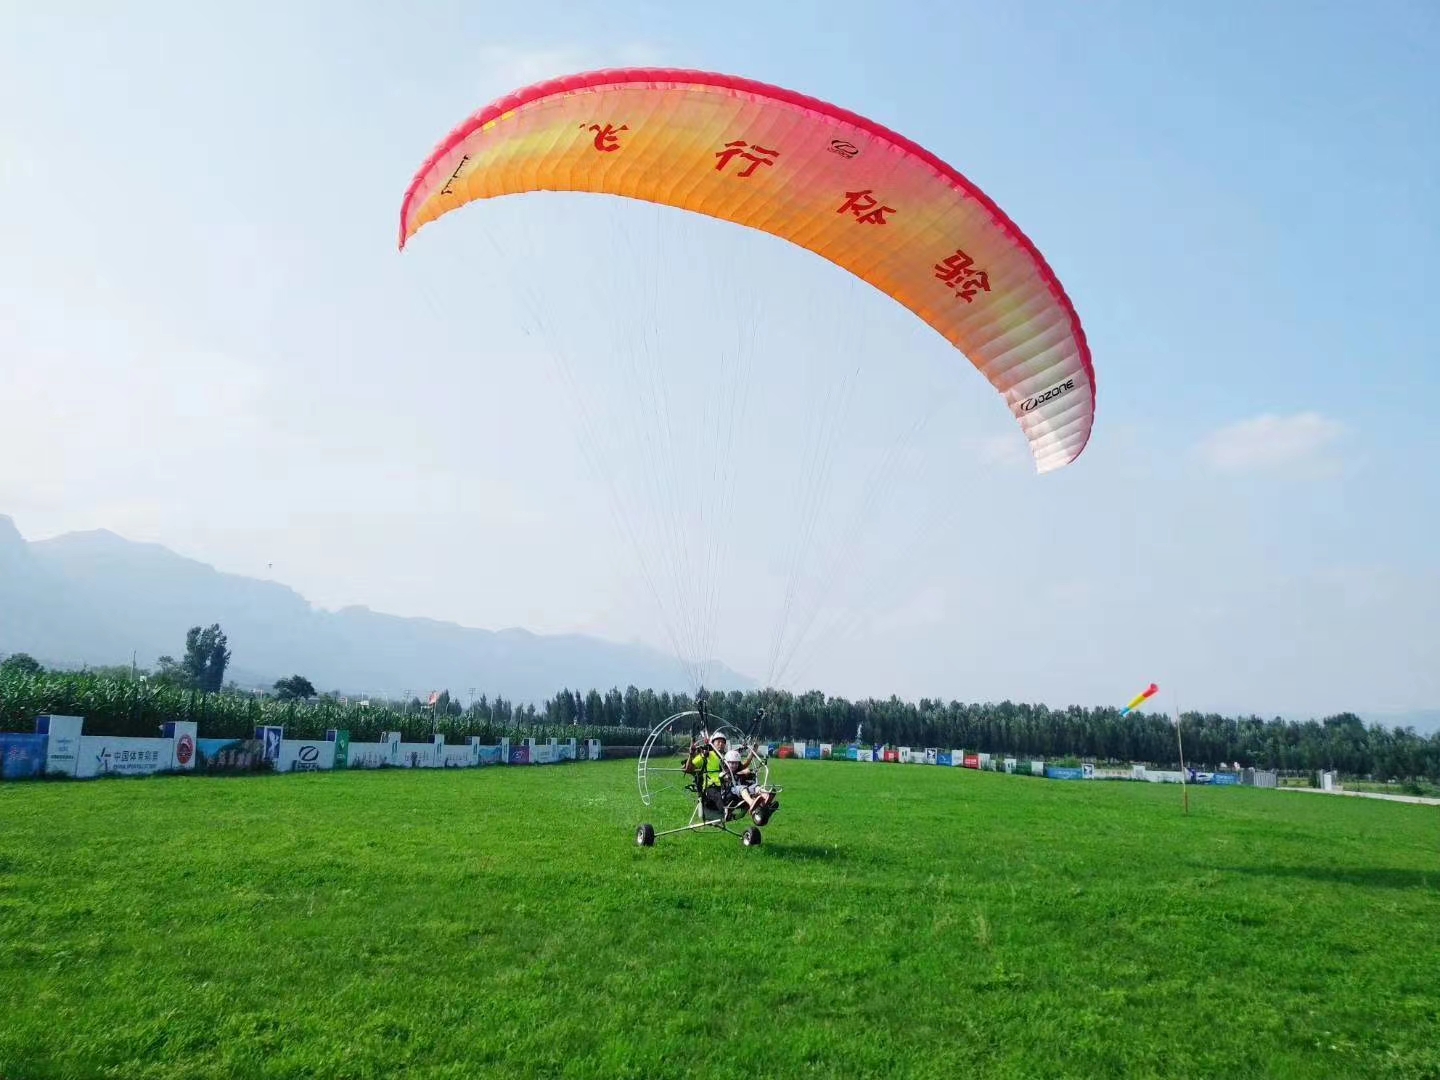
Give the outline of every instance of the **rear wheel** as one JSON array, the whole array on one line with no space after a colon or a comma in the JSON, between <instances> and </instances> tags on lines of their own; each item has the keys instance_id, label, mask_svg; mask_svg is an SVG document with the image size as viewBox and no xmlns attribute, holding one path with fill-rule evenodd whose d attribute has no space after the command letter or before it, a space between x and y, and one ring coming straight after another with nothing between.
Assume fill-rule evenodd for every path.
<instances>
[{"instance_id":1,"label":"rear wheel","mask_svg":"<svg viewBox=\"0 0 1440 1080\"><path fill-rule=\"evenodd\" d=\"M636 838L637 845L642 846L654 846L655 840L655 831L651 824L646 823L641 825L637 831Z\"/></svg>"},{"instance_id":2,"label":"rear wheel","mask_svg":"<svg viewBox=\"0 0 1440 1080\"><path fill-rule=\"evenodd\" d=\"M745 830L742 836L742 843L746 846L760 846L761 842L761 830L757 827L752 827Z\"/></svg>"}]
</instances>

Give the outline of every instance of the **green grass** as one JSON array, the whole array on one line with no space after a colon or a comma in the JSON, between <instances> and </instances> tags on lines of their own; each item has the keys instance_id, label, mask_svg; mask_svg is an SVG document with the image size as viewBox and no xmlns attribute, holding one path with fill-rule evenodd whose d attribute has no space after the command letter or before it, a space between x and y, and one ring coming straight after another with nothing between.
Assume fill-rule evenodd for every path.
<instances>
[{"instance_id":1,"label":"green grass","mask_svg":"<svg viewBox=\"0 0 1440 1080\"><path fill-rule=\"evenodd\" d=\"M544 768L0 785L0 1077L143 1077L860 1076L1440 1076L1440 816L1434 808L1253 790L1191 789L1188 819L1173 785L1057 782L938 768L783 761L775 766L785 803L757 850L721 834L681 835L638 850L632 761Z\"/></svg>"}]
</instances>

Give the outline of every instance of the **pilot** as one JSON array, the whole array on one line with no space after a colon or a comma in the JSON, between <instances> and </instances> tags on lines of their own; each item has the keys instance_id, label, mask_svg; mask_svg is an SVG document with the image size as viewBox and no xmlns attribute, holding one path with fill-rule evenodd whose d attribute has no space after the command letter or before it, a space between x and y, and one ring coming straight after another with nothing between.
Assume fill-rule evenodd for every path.
<instances>
[{"instance_id":1,"label":"pilot","mask_svg":"<svg viewBox=\"0 0 1440 1080\"><path fill-rule=\"evenodd\" d=\"M692 773L703 770L704 776L703 786L706 790L726 787L726 771L724 765L727 743L726 735L717 732L710 737L709 744L697 744L692 746L691 754L685 766L685 772Z\"/></svg>"}]
</instances>

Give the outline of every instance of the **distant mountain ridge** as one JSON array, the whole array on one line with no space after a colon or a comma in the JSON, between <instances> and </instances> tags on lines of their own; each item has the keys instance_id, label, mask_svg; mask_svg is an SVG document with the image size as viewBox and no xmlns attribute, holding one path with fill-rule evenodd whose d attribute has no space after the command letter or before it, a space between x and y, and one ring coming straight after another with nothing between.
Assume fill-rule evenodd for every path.
<instances>
[{"instance_id":1,"label":"distant mountain ridge","mask_svg":"<svg viewBox=\"0 0 1440 1080\"><path fill-rule=\"evenodd\" d=\"M160 654L180 655L188 627L220 622L235 653L228 676L245 685L266 686L291 673L302 673L319 689L359 694L423 694L446 687L461 700L467 689L520 702L544 700L563 687L583 689L634 686L678 691L690 689L674 659L644 645L615 643L584 635L538 635L522 629L484 630L429 619L392 616L353 606L334 612L320 611L287 586L222 572L156 544L132 542L106 530L70 533L42 541L26 542L10 517L0 515L0 653L27 652L51 666L126 664L133 653L149 667ZM751 689L753 681L716 663L712 683L715 689Z\"/></svg>"}]
</instances>

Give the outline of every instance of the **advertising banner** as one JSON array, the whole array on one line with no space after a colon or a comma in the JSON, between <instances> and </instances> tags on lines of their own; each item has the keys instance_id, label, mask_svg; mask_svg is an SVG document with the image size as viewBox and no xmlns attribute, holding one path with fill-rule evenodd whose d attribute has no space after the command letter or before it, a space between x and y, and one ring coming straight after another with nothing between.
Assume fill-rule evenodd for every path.
<instances>
[{"instance_id":1,"label":"advertising banner","mask_svg":"<svg viewBox=\"0 0 1440 1080\"><path fill-rule=\"evenodd\" d=\"M196 769L208 773L256 771L264 765L262 744L256 739L196 739Z\"/></svg>"},{"instance_id":2,"label":"advertising banner","mask_svg":"<svg viewBox=\"0 0 1440 1080\"><path fill-rule=\"evenodd\" d=\"M508 763L512 765L522 765L529 764L529 746L522 744L521 746L510 747Z\"/></svg>"},{"instance_id":3,"label":"advertising banner","mask_svg":"<svg viewBox=\"0 0 1440 1080\"><path fill-rule=\"evenodd\" d=\"M333 769L344 769L348 767L349 761L349 730L328 729L326 733L326 740L335 743L335 749L333 757Z\"/></svg>"},{"instance_id":4,"label":"advertising banner","mask_svg":"<svg viewBox=\"0 0 1440 1080\"><path fill-rule=\"evenodd\" d=\"M492 746L482 745L478 747L479 759L479 763L483 765L496 765L502 763L502 747L498 745Z\"/></svg>"},{"instance_id":5,"label":"advertising banner","mask_svg":"<svg viewBox=\"0 0 1440 1080\"><path fill-rule=\"evenodd\" d=\"M938 765L948 767L952 765L953 760L950 750L938 750L936 762Z\"/></svg>"},{"instance_id":6,"label":"advertising banner","mask_svg":"<svg viewBox=\"0 0 1440 1080\"><path fill-rule=\"evenodd\" d=\"M833 758L833 744L827 743L820 743L820 758L825 761Z\"/></svg>"},{"instance_id":7,"label":"advertising banner","mask_svg":"<svg viewBox=\"0 0 1440 1080\"><path fill-rule=\"evenodd\" d=\"M165 737L174 740L174 767L178 770L192 771L196 766L198 754L197 741L198 728L196 721L168 721L163 726L162 730Z\"/></svg>"},{"instance_id":8,"label":"advertising banner","mask_svg":"<svg viewBox=\"0 0 1440 1080\"><path fill-rule=\"evenodd\" d=\"M349 742L347 749L347 768L356 769L370 769L399 764L395 751L395 745L388 742Z\"/></svg>"},{"instance_id":9,"label":"advertising banner","mask_svg":"<svg viewBox=\"0 0 1440 1080\"><path fill-rule=\"evenodd\" d=\"M276 764L276 772L300 772L329 771L333 766L336 750L336 743L331 741L297 740L282 740Z\"/></svg>"},{"instance_id":10,"label":"advertising banner","mask_svg":"<svg viewBox=\"0 0 1440 1080\"><path fill-rule=\"evenodd\" d=\"M48 737L47 754L45 773L52 775L75 776L77 772L79 747L84 718L73 716L41 715L36 718L36 733Z\"/></svg>"},{"instance_id":11,"label":"advertising banner","mask_svg":"<svg viewBox=\"0 0 1440 1080\"><path fill-rule=\"evenodd\" d=\"M963 767L971 769L980 769L980 759L978 755L972 754L965 754L963 757Z\"/></svg>"},{"instance_id":12,"label":"advertising banner","mask_svg":"<svg viewBox=\"0 0 1440 1080\"><path fill-rule=\"evenodd\" d=\"M415 743L400 742L398 746L398 758L396 763L401 767L412 768L426 768L435 767L439 764L436 753L436 747L433 742Z\"/></svg>"},{"instance_id":13,"label":"advertising banner","mask_svg":"<svg viewBox=\"0 0 1440 1080\"><path fill-rule=\"evenodd\" d=\"M1144 779L1149 782L1156 783L1181 783L1185 779L1184 774L1175 770L1167 771L1147 768L1144 774Z\"/></svg>"},{"instance_id":14,"label":"advertising banner","mask_svg":"<svg viewBox=\"0 0 1440 1080\"><path fill-rule=\"evenodd\" d=\"M45 773L48 756L49 736L44 734L0 733L0 779L13 780L38 778Z\"/></svg>"},{"instance_id":15,"label":"advertising banner","mask_svg":"<svg viewBox=\"0 0 1440 1080\"><path fill-rule=\"evenodd\" d=\"M1080 768L1048 766L1044 769L1046 778L1060 780L1082 780L1086 778L1084 770Z\"/></svg>"},{"instance_id":16,"label":"advertising banner","mask_svg":"<svg viewBox=\"0 0 1440 1080\"><path fill-rule=\"evenodd\" d=\"M461 745L441 745L440 750L440 764L442 768L462 768L471 767L477 764L478 750L478 742Z\"/></svg>"},{"instance_id":17,"label":"advertising banner","mask_svg":"<svg viewBox=\"0 0 1440 1080\"><path fill-rule=\"evenodd\" d=\"M820 746L807 746L804 755L807 760L819 760L821 756Z\"/></svg>"},{"instance_id":18,"label":"advertising banner","mask_svg":"<svg viewBox=\"0 0 1440 1080\"><path fill-rule=\"evenodd\" d=\"M81 778L90 778L98 776L127 776L146 775L173 768L175 740L155 738L128 738L93 736L81 736L76 775Z\"/></svg>"},{"instance_id":19,"label":"advertising banner","mask_svg":"<svg viewBox=\"0 0 1440 1080\"><path fill-rule=\"evenodd\" d=\"M276 726L263 726L255 728L254 738L262 743L262 759L272 763L278 760L283 734L283 728Z\"/></svg>"},{"instance_id":20,"label":"advertising banner","mask_svg":"<svg viewBox=\"0 0 1440 1080\"><path fill-rule=\"evenodd\" d=\"M926 764L933 765L938 764L938 760L939 752L937 748L926 748L924 752L924 760Z\"/></svg>"},{"instance_id":21,"label":"advertising banner","mask_svg":"<svg viewBox=\"0 0 1440 1080\"><path fill-rule=\"evenodd\" d=\"M1216 772L1212 778L1211 783L1215 785L1230 786L1240 785L1241 779L1240 774Z\"/></svg>"}]
</instances>

